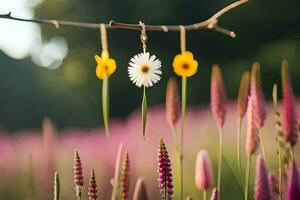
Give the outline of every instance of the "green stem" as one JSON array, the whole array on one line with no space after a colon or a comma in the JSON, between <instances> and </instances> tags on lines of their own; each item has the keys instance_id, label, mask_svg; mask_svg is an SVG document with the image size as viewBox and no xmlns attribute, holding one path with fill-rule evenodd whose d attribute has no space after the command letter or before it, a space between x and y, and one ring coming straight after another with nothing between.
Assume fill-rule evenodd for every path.
<instances>
[{"instance_id":1,"label":"green stem","mask_svg":"<svg viewBox=\"0 0 300 200\"><path fill-rule=\"evenodd\" d=\"M142 133L144 140L145 138L146 122L147 120L147 103L146 92L146 88L144 85L143 90L142 106Z\"/></svg>"},{"instance_id":2,"label":"green stem","mask_svg":"<svg viewBox=\"0 0 300 200\"><path fill-rule=\"evenodd\" d=\"M205 188L203 191L203 200L206 200L207 199L206 195L207 197L207 192Z\"/></svg>"},{"instance_id":3,"label":"green stem","mask_svg":"<svg viewBox=\"0 0 300 200\"><path fill-rule=\"evenodd\" d=\"M246 172L245 187L245 200L248 200L249 198L249 188L250 176L251 160L251 155L248 155L247 159Z\"/></svg>"},{"instance_id":4,"label":"green stem","mask_svg":"<svg viewBox=\"0 0 300 200\"><path fill-rule=\"evenodd\" d=\"M217 185L219 196L221 196L221 185L222 169L222 163L223 147L223 129L220 125L219 128L219 149L218 166L218 180Z\"/></svg>"},{"instance_id":5,"label":"green stem","mask_svg":"<svg viewBox=\"0 0 300 200\"><path fill-rule=\"evenodd\" d=\"M120 169L121 157L123 145L122 143L120 144L119 145L118 150L116 158L115 166L114 177L112 181L112 191L111 200L117 200L117 196L119 185L119 173Z\"/></svg>"},{"instance_id":6,"label":"green stem","mask_svg":"<svg viewBox=\"0 0 300 200\"><path fill-rule=\"evenodd\" d=\"M109 87L109 83L108 78L104 78L106 79L103 79L102 90L102 109L104 124L105 133L108 138L110 134L109 131L109 121L108 123L109 117Z\"/></svg>"},{"instance_id":7,"label":"green stem","mask_svg":"<svg viewBox=\"0 0 300 200\"><path fill-rule=\"evenodd\" d=\"M242 123L242 119L240 116L238 119L238 124L237 139L237 158L238 166L241 179L243 177L242 173L241 160L241 147L240 149L241 143L241 133Z\"/></svg>"},{"instance_id":8,"label":"green stem","mask_svg":"<svg viewBox=\"0 0 300 200\"><path fill-rule=\"evenodd\" d=\"M77 200L81 200L82 199L83 187L77 185L76 188L76 192Z\"/></svg>"},{"instance_id":9,"label":"green stem","mask_svg":"<svg viewBox=\"0 0 300 200\"><path fill-rule=\"evenodd\" d=\"M277 140L278 156L278 171L279 175L278 173L279 181L278 179L279 183L277 184L279 184L278 189L279 189L279 193L278 194L279 200L282 200L282 162L281 153L280 140L280 136L278 136Z\"/></svg>"},{"instance_id":10,"label":"green stem","mask_svg":"<svg viewBox=\"0 0 300 200\"><path fill-rule=\"evenodd\" d=\"M180 199L182 200L183 198L183 142L184 126L185 122L186 106L186 95L187 79L186 77L182 77L182 105L181 128L179 142L179 178L179 182L180 188L179 186Z\"/></svg>"},{"instance_id":11,"label":"green stem","mask_svg":"<svg viewBox=\"0 0 300 200\"><path fill-rule=\"evenodd\" d=\"M263 136L262 132L262 128L259 128L259 135L261 143L260 141L260 143L263 156L263 157L266 162L266 157L264 145Z\"/></svg>"},{"instance_id":12,"label":"green stem","mask_svg":"<svg viewBox=\"0 0 300 200\"><path fill-rule=\"evenodd\" d=\"M294 151L292 146L290 145L289 144L290 152L291 160L295 159L294 158Z\"/></svg>"},{"instance_id":13,"label":"green stem","mask_svg":"<svg viewBox=\"0 0 300 200\"><path fill-rule=\"evenodd\" d=\"M175 126L172 124L171 126L171 130L173 138L175 145L177 145L177 134Z\"/></svg>"}]
</instances>

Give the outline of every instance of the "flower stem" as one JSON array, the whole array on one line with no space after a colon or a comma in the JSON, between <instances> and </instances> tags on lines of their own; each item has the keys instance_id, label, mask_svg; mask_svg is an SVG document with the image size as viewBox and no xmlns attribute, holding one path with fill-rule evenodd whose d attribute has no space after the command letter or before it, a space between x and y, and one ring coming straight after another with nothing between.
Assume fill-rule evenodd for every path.
<instances>
[{"instance_id":1,"label":"flower stem","mask_svg":"<svg viewBox=\"0 0 300 200\"><path fill-rule=\"evenodd\" d=\"M144 140L145 138L146 122L147 120L147 103L146 92L146 88L144 85L143 90L142 106L142 133Z\"/></svg>"},{"instance_id":2,"label":"flower stem","mask_svg":"<svg viewBox=\"0 0 300 200\"><path fill-rule=\"evenodd\" d=\"M243 199L248 200L249 198L249 188L250 176L251 160L251 155L248 155L246 167L246 172L245 187L245 198Z\"/></svg>"},{"instance_id":3,"label":"flower stem","mask_svg":"<svg viewBox=\"0 0 300 200\"><path fill-rule=\"evenodd\" d=\"M114 178L112 180L112 188L113 186L112 191L111 200L117 200L117 196L119 185L119 175L120 167L121 157L123 145L122 143L120 144L119 144L116 160L115 165Z\"/></svg>"},{"instance_id":4,"label":"flower stem","mask_svg":"<svg viewBox=\"0 0 300 200\"><path fill-rule=\"evenodd\" d=\"M260 143L263 156L263 157L266 162L266 157L265 152L264 143L263 139L262 128L259 128L259 135L261 143L260 141Z\"/></svg>"},{"instance_id":5,"label":"flower stem","mask_svg":"<svg viewBox=\"0 0 300 200\"><path fill-rule=\"evenodd\" d=\"M217 186L219 194L220 197L221 195L221 184L222 168L222 163L223 147L223 129L220 125L219 127L219 149L218 166L218 179Z\"/></svg>"},{"instance_id":6,"label":"flower stem","mask_svg":"<svg viewBox=\"0 0 300 200\"><path fill-rule=\"evenodd\" d=\"M81 200L82 199L83 187L82 186L78 186L77 184L76 189L76 195L78 200Z\"/></svg>"},{"instance_id":7,"label":"flower stem","mask_svg":"<svg viewBox=\"0 0 300 200\"><path fill-rule=\"evenodd\" d=\"M109 88L109 83L108 78L104 78L106 79L103 79L102 90L102 109L104 124L105 133L108 138L110 134L109 131L109 122L108 124L109 116L109 92L108 94Z\"/></svg>"},{"instance_id":8,"label":"flower stem","mask_svg":"<svg viewBox=\"0 0 300 200\"><path fill-rule=\"evenodd\" d=\"M243 177L242 174L241 159L241 147L240 149L241 143L240 145L241 141L241 138L240 140L241 135L242 119L240 116L238 119L238 124L237 139L237 158L238 166L241 179Z\"/></svg>"},{"instance_id":9,"label":"flower stem","mask_svg":"<svg viewBox=\"0 0 300 200\"><path fill-rule=\"evenodd\" d=\"M181 123L181 128L179 142L179 150L178 148L179 156L179 187L180 199L182 200L183 198L183 141L184 127L185 121L186 103L186 95L187 79L186 77L182 77L182 106Z\"/></svg>"},{"instance_id":10,"label":"flower stem","mask_svg":"<svg viewBox=\"0 0 300 200\"><path fill-rule=\"evenodd\" d=\"M205 188L203 191L203 200L206 200L207 199L206 195L207 197L207 192Z\"/></svg>"},{"instance_id":11,"label":"flower stem","mask_svg":"<svg viewBox=\"0 0 300 200\"><path fill-rule=\"evenodd\" d=\"M279 200L282 200L282 162L281 153L280 140L280 136L278 136L277 140L278 156L278 174L279 172L278 176L279 180L278 191L279 189L278 193L278 196Z\"/></svg>"}]
</instances>

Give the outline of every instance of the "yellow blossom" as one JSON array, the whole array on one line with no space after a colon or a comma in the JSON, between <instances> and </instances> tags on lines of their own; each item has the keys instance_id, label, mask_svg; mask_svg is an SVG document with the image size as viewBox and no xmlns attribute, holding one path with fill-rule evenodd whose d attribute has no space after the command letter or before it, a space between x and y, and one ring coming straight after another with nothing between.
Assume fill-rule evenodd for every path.
<instances>
[{"instance_id":1,"label":"yellow blossom","mask_svg":"<svg viewBox=\"0 0 300 200\"><path fill-rule=\"evenodd\" d=\"M194 61L193 55L191 52L187 51L180 54L176 55L173 61L173 68L175 73L180 76L185 77L190 77L194 75L197 71L198 63L195 59Z\"/></svg>"},{"instance_id":2,"label":"yellow blossom","mask_svg":"<svg viewBox=\"0 0 300 200\"><path fill-rule=\"evenodd\" d=\"M111 75L116 71L116 62L114 59L110 58L109 59L109 55L108 51L104 50L103 49L101 56L101 58L99 55L95 55L95 59L97 63L96 72L96 74L99 79L103 79L107 78Z\"/></svg>"}]
</instances>

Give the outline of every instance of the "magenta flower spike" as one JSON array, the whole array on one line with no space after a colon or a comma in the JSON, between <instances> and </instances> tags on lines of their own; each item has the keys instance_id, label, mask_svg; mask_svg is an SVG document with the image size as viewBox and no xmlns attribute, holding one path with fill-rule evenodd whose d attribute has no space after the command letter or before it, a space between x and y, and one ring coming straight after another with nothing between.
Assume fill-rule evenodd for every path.
<instances>
[{"instance_id":1,"label":"magenta flower spike","mask_svg":"<svg viewBox=\"0 0 300 200\"><path fill-rule=\"evenodd\" d=\"M269 185L270 191L271 199L275 199L275 198L279 193L279 187L277 178L271 173L269 173L268 176Z\"/></svg>"},{"instance_id":2,"label":"magenta flower spike","mask_svg":"<svg viewBox=\"0 0 300 200\"><path fill-rule=\"evenodd\" d=\"M282 64L282 83L283 103L283 131L286 142L288 142L293 146L297 143L298 135L298 129L297 116L293 91L289 73L288 69L288 65L287 61L283 61Z\"/></svg>"},{"instance_id":3,"label":"magenta flower spike","mask_svg":"<svg viewBox=\"0 0 300 200\"><path fill-rule=\"evenodd\" d=\"M160 191L162 195L162 199L167 200L172 200L173 192L173 179L171 166L171 162L164 142L162 138L161 137L159 148L157 162L158 160L158 164L159 180L158 178L159 183Z\"/></svg>"},{"instance_id":4,"label":"magenta flower spike","mask_svg":"<svg viewBox=\"0 0 300 200\"><path fill-rule=\"evenodd\" d=\"M256 161L256 172L255 181L254 196L254 200L270 200L271 198L269 186L268 174L263 157L260 155L258 155Z\"/></svg>"},{"instance_id":5,"label":"magenta flower spike","mask_svg":"<svg viewBox=\"0 0 300 200\"><path fill-rule=\"evenodd\" d=\"M260 65L258 64L260 63L254 63L252 67L251 75L250 94L253 101L254 115L254 120L258 128L262 128L264 124L266 118L265 101L261 85Z\"/></svg>"},{"instance_id":6,"label":"magenta flower spike","mask_svg":"<svg viewBox=\"0 0 300 200\"><path fill-rule=\"evenodd\" d=\"M208 189L212 186L213 180L213 176L211 163L208 152L206 150L202 149L198 152L198 153L196 161L195 176L195 182L198 189L206 190Z\"/></svg>"},{"instance_id":7,"label":"magenta flower spike","mask_svg":"<svg viewBox=\"0 0 300 200\"><path fill-rule=\"evenodd\" d=\"M288 182L287 195L286 200L299 200L300 196L300 188L299 173L297 165L294 159L290 164L288 178Z\"/></svg>"},{"instance_id":8,"label":"magenta flower spike","mask_svg":"<svg viewBox=\"0 0 300 200\"><path fill-rule=\"evenodd\" d=\"M170 78L167 85L166 94L166 115L167 121L170 127L174 127L175 125L178 121L180 117L181 113L181 105L177 82L176 81L174 78Z\"/></svg>"},{"instance_id":9,"label":"magenta flower spike","mask_svg":"<svg viewBox=\"0 0 300 200\"><path fill-rule=\"evenodd\" d=\"M82 198L83 188L84 183L83 178L83 170L80 155L79 157L79 153L76 149L74 152L74 180L76 192L76 196L80 199Z\"/></svg>"},{"instance_id":10,"label":"magenta flower spike","mask_svg":"<svg viewBox=\"0 0 300 200\"><path fill-rule=\"evenodd\" d=\"M246 147L246 151L249 156L253 155L257 150L259 146L259 142L258 129L254 121L254 107L252 97L249 97L248 103L247 116L247 132Z\"/></svg>"},{"instance_id":11,"label":"magenta flower spike","mask_svg":"<svg viewBox=\"0 0 300 200\"><path fill-rule=\"evenodd\" d=\"M92 169L90 178L89 183L88 192L88 196L89 200L96 200L98 196L97 193L98 192L97 189L96 178L95 174L95 170L93 169Z\"/></svg>"},{"instance_id":12,"label":"magenta flower spike","mask_svg":"<svg viewBox=\"0 0 300 200\"><path fill-rule=\"evenodd\" d=\"M219 127L223 127L225 120L226 112L225 108L226 96L222 75L222 73L220 67L217 65L213 65L212 69L211 82L211 109L215 120Z\"/></svg>"}]
</instances>

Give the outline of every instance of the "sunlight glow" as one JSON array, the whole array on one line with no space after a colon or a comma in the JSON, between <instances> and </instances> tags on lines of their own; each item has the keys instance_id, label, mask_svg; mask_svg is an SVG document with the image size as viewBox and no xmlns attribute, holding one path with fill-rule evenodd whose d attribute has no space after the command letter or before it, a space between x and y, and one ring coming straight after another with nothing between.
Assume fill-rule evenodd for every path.
<instances>
[{"instance_id":1,"label":"sunlight glow","mask_svg":"<svg viewBox=\"0 0 300 200\"><path fill-rule=\"evenodd\" d=\"M40 66L45 67L51 69L55 69L61 65L62 61L67 54L68 50L66 41L62 38L57 37L53 38L48 41L43 41L41 35L41 30L40 26L36 24L20 22L16 21L1 19L0 22L0 50L9 56L15 59L22 59L31 56L33 62ZM35 6L39 5L44 0L0 0L0 13L5 14L11 11L13 16L25 18L34 18L34 10Z\"/></svg>"}]
</instances>

